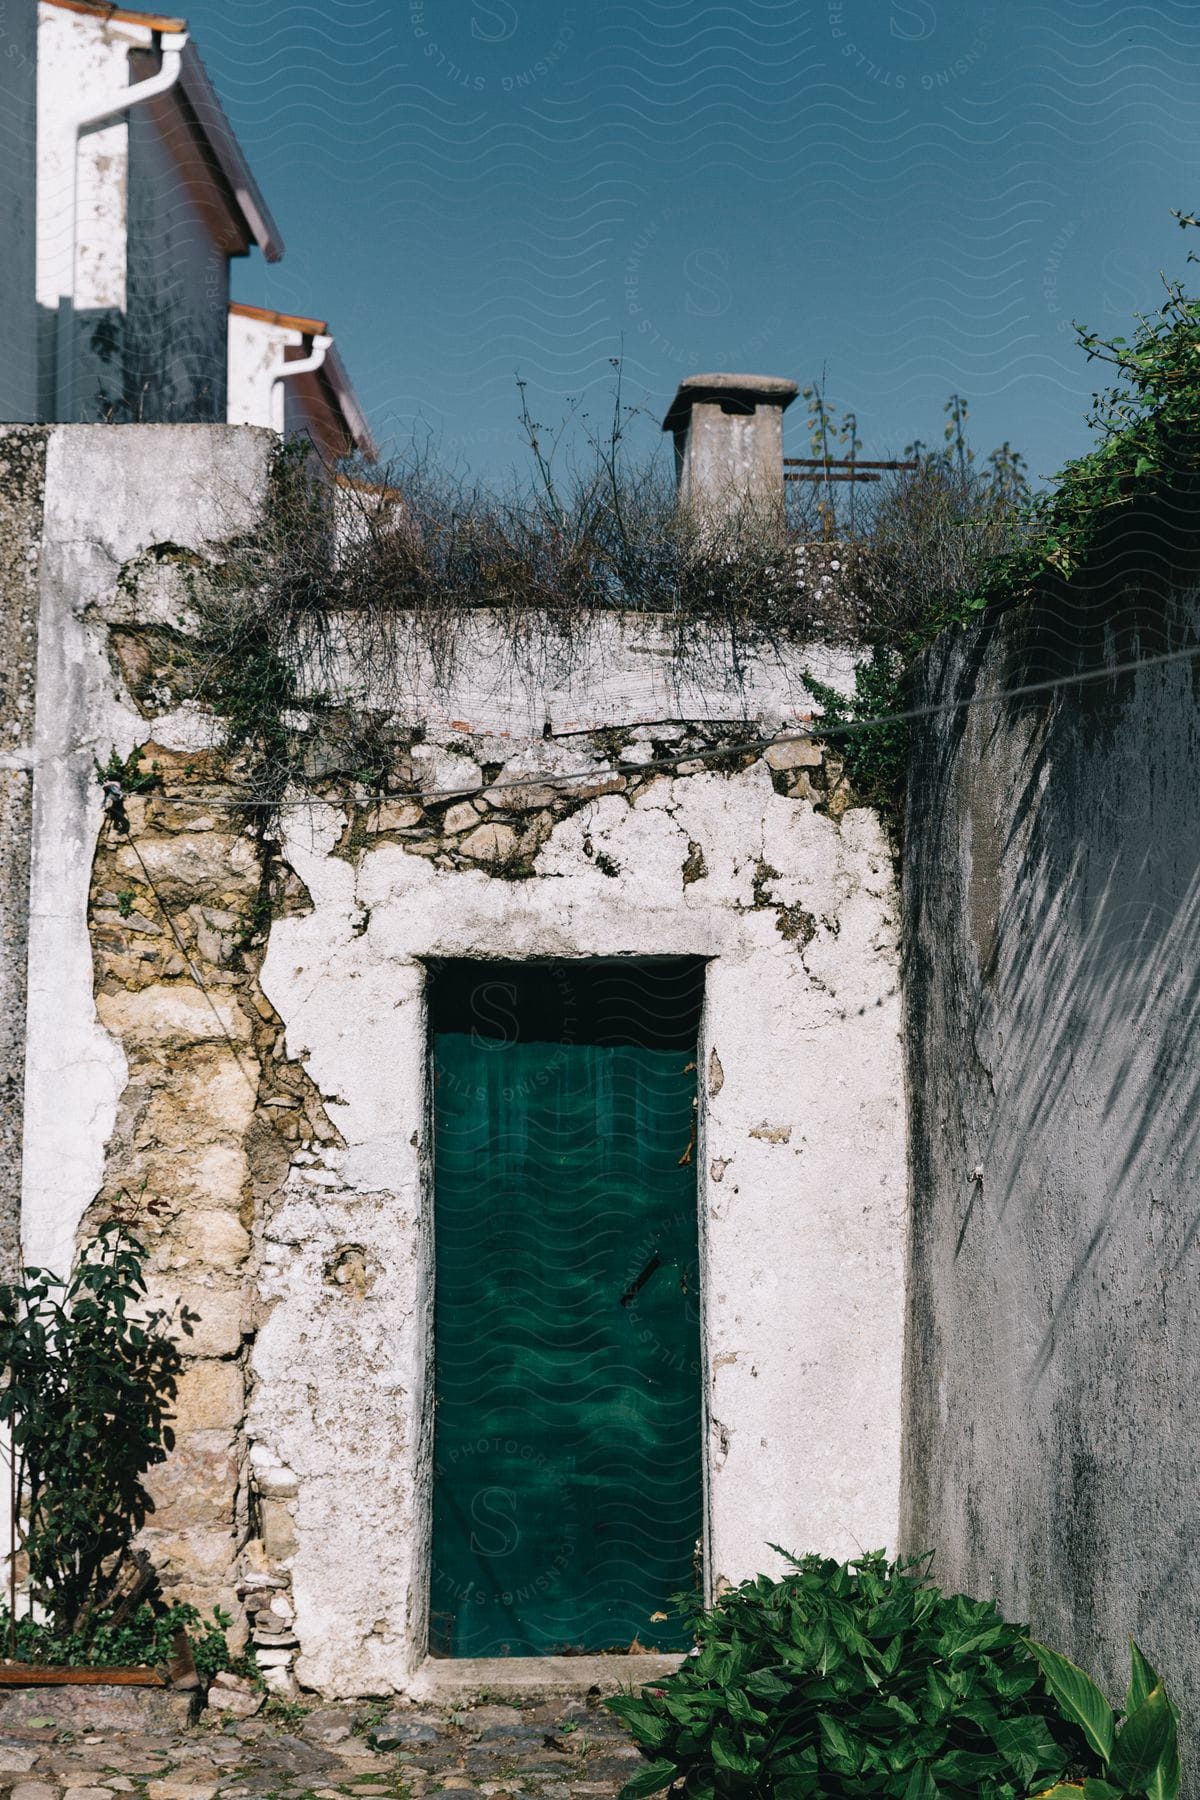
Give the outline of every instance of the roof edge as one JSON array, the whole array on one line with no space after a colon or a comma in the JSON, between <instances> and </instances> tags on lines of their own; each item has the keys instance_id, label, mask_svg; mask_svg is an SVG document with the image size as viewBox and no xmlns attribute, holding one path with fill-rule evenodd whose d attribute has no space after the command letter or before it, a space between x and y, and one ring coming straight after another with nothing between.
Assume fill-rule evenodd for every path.
<instances>
[{"instance_id":1,"label":"roof edge","mask_svg":"<svg viewBox=\"0 0 1200 1800\"><path fill-rule=\"evenodd\" d=\"M325 335L328 331L327 322L321 319L285 313L245 303L230 301L227 308L230 314L255 320L312 335Z\"/></svg>"},{"instance_id":2,"label":"roof edge","mask_svg":"<svg viewBox=\"0 0 1200 1800\"><path fill-rule=\"evenodd\" d=\"M183 48L179 85L240 212L250 236L270 263L281 260L285 244L230 124L193 41L189 36ZM112 21L138 26L156 33L188 33L186 19L118 7L105 0L44 0L45 4L92 18L103 24Z\"/></svg>"},{"instance_id":3,"label":"roof edge","mask_svg":"<svg viewBox=\"0 0 1200 1800\"><path fill-rule=\"evenodd\" d=\"M322 370L334 392L346 423L354 447L371 463L379 460L379 447L356 395L345 367L335 345L331 344L325 358Z\"/></svg>"},{"instance_id":4,"label":"roof edge","mask_svg":"<svg viewBox=\"0 0 1200 1800\"><path fill-rule=\"evenodd\" d=\"M45 4L96 18L103 22L111 21L138 25L153 31L180 33L188 31L187 22L181 18L123 8L108 4L106 0L41 0Z\"/></svg>"},{"instance_id":5,"label":"roof edge","mask_svg":"<svg viewBox=\"0 0 1200 1800\"><path fill-rule=\"evenodd\" d=\"M197 121L230 188L251 235L269 262L278 262L282 257L286 246L257 184L193 41L189 39L183 51L180 83ZM57 5L63 0L51 0Z\"/></svg>"}]
</instances>

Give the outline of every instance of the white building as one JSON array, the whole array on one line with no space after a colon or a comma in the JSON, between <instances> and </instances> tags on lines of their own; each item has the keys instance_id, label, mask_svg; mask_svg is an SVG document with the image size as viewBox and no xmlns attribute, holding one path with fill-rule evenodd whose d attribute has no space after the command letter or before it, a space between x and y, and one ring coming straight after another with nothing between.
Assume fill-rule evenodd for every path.
<instances>
[{"instance_id":1,"label":"white building","mask_svg":"<svg viewBox=\"0 0 1200 1800\"><path fill-rule=\"evenodd\" d=\"M325 321L231 302L228 323L228 422L269 427L287 436L307 435L330 462L356 449L373 461L379 452Z\"/></svg>"},{"instance_id":2,"label":"white building","mask_svg":"<svg viewBox=\"0 0 1200 1800\"><path fill-rule=\"evenodd\" d=\"M374 450L364 418L322 324L242 307L230 315L230 261L259 249L271 263L283 256L284 244L182 19L116 8L97 0L39 0L11 40L0 82L5 132L0 218L5 244L0 294L11 337L0 378L0 418L16 422L256 422L309 433L332 456L354 447Z\"/></svg>"},{"instance_id":3,"label":"white building","mask_svg":"<svg viewBox=\"0 0 1200 1800\"><path fill-rule=\"evenodd\" d=\"M226 323L230 260L258 246L270 262L282 257L284 245L181 19L112 9L90 0L40 0L38 31L37 299L40 332L39 414L58 421L221 421L226 409Z\"/></svg>"}]
</instances>

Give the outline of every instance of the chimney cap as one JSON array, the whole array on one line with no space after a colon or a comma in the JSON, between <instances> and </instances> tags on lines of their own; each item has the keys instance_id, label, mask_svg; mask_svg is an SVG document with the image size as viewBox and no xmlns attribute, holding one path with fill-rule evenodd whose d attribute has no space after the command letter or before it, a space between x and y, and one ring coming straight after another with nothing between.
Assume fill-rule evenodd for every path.
<instances>
[{"instance_id":1,"label":"chimney cap","mask_svg":"<svg viewBox=\"0 0 1200 1800\"><path fill-rule=\"evenodd\" d=\"M716 372L688 376L681 381L663 422L662 430L680 432L686 427L692 406L698 402L715 401L727 403L730 411L752 413L759 403L771 404L785 411L800 391L796 382L778 377L740 373Z\"/></svg>"}]
</instances>

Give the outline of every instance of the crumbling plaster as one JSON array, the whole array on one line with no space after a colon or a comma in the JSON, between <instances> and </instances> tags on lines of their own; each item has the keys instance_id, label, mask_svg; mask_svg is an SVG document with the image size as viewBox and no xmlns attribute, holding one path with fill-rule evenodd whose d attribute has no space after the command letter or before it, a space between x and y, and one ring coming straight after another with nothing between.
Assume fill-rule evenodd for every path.
<instances>
[{"instance_id":1,"label":"crumbling plaster","mask_svg":"<svg viewBox=\"0 0 1200 1800\"><path fill-rule=\"evenodd\" d=\"M266 1314L251 1355L257 1383L248 1425L294 1492L293 1585L302 1683L345 1693L405 1684L421 1658L428 1565L430 1258L424 963L429 957L550 958L684 953L710 958L700 1062L707 1075L699 1150L708 1382L708 1567L713 1585L739 1580L772 1562L768 1542L841 1551L894 1539L897 1507L904 1174L899 1078L892 863L878 820L863 808L834 818L776 792L762 759L740 773L654 776L635 796L600 794L554 826L524 880L439 865L398 843L382 843L353 862L332 854L345 823L335 812L295 808L283 852L313 901L312 911L275 924L261 980L344 1141L298 1171L265 1230L261 1285ZM371 1284L353 1295L330 1283L326 1270L344 1241L364 1247ZM780 929L796 907L811 921L812 936ZM698 845L706 873L684 880Z\"/></svg>"},{"instance_id":2,"label":"crumbling plaster","mask_svg":"<svg viewBox=\"0 0 1200 1800\"><path fill-rule=\"evenodd\" d=\"M48 437L41 551L34 790L22 1196L22 1243L25 1260L60 1270L70 1266L79 1222L103 1180L104 1152L128 1070L121 1044L97 1021L87 916L92 862L103 804L93 767L115 748L124 757L150 734L108 662L107 629L135 605L117 581L123 567L155 544L213 545L258 516L265 491L270 435L249 428L77 426L52 428ZM158 741L184 750L196 742L197 720L183 715L154 722ZM166 566L157 593L159 622L174 622L180 602ZM144 582L136 604L143 617L155 608L155 584Z\"/></svg>"},{"instance_id":3,"label":"crumbling plaster","mask_svg":"<svg viewBox=\"0 0 1200 1800\"><path fill-rule=\"evenodd\" d=\"M265 499L270 437L251 428L66 427L50 432L42 549L23 1232L27 1257L66 1268L81 1224L143 1181L164 1214L149 1221L156 1295L185 1298L202 1316L180 1392L179 1450L155 1479L154 1553L174 1592L209 1603L243 1594L263 1666L336 1695L409 1688L420 1679L430 1551L430 1219L424 985L427 958L692 954L709 959L701 1064L705 1087L698 1158L704 1272L708 1572L714 1587L770 1564L767 1542L844 1551L894 1538L898 1500L904 1191L893 869L883 831L818 744L795 739L806 665L844 682L850 658L801 649L680 685L669 643L652 623L604 621L574 663L519 675L486 617L447 691L413 685L385 798L334 770L283 806L279 854L253 837L236 810L237 773L207 754L213 726L187 707L161 716L126 687L116 637L187 623L187 563L255 520ZM155 791L128 801L129 836L104 821L93 762L143 745L159 769ZM256 906L267 880L275 905L264 961Z\"/></svg>"}]
</instances>

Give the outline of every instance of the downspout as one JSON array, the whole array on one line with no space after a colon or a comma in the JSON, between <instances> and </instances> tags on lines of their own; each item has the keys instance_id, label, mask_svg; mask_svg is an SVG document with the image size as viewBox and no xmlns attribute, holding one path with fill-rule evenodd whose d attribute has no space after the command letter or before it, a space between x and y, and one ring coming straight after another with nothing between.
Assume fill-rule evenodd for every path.
<instances>
[{"instance_id":1,"label":"downspout","mask_svg":"<svg viewBox=\"0 0 1200 1800\"><path fill-rule=\"evenodd\" d=\"M183 50L189 40L187 32L164 32L158 37L162 60L159 71L153 76L120 90L103 103L95 104L69 119L63 128L68 141L67 157L70 165L68 228L62 254L56 348L56 417L59 422L74 422L75 374L74 309L78 220L78 150L80 137L83 131L117 118L132 107L170 90L180 78Z\"/></svg>"},{"instance_id":2,"label":"downspout","mask_svg":"<svg viewBox=\"0 0 1200 1800\"><path fill-rule=\"evenodd\" d=\"M317 334L313 336L311 353L305 358L281 363L272 373L270 400L270 426L282 436L285 428L285 397L283 381L296 375L310 373L320 369L333 342L332 336Z\"/></svg>"}]
</instances>

